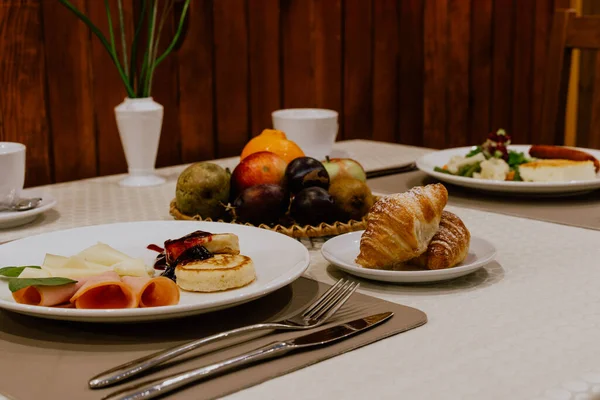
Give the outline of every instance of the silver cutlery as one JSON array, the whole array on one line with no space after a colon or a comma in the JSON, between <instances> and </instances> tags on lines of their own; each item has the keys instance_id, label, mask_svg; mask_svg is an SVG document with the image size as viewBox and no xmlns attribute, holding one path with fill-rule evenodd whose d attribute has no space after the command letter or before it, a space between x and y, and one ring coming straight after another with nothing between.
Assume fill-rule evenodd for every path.
<instances>
[{"instance_id":1,"label":"silver cutlery","mask_svg":"<svg viewBox=\"0 0 600 400\"><path fill-rule=\"evenodd\" d=\"M42 200L41 198L31 198L29 199L19 199L16 203L12 204L0 204L0 211L25 211L33 209L38 207Z\"/></svg>"},{"instance_id":2,"label":"silver cutlery","mask_svg":"<svg viewBox=\"0 0 600 400\"><path fill-rule=\"evenodd\" d=\"M358 288L360 283L340 279L337 283L304 310L289 318L272 322L262 323L246 326L213 335L154 353L121 365L99 374L89 381L89 388L96 389L106 387L140 374L155 366L216 341L237 335L266 329L281 330L306 330L320 326L336 313Z\"/></svg>"},{"instance_id":3,"label":"silver cutlery","mask_svg":"<svg viewBox=\"0 0 600 400\"><path fill-rule=\"evenodd\" d=\"M391 311L362 318L302 336L291 340L274 342L259 348L231 358L209 365L138 384L107 395L103 400L130 400L155 398L192 383L248 364L272 358L280 357L288 352L326 345L349 337L364 331L386 321L394 315Z\"/></svg>"}]
</instances>

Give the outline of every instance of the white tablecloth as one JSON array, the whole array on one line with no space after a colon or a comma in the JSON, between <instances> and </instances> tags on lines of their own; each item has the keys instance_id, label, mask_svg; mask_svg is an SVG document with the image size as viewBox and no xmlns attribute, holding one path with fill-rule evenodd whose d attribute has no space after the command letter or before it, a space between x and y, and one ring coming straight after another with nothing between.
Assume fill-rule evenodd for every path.
<instances>
[{"instance_id":1,"label":"white tablecloth","mask_svg":"<svg viewBox=\"0 0 600 400\"><path fill-rule=\"evenodd\" d=\"M473 235L491 240L498 249L498 260L474 274L449 282L425 285L391 285L361 280L361 292L418 308L428 313L429 322L424 326L231 395L230 399L318 399L327 398L350 399L589 399L600 390L600 363L597 353L600 330L600 267L600 232L460 208L450 208L463 218ZM143 220L170 219L167 206L173 197L176 177L183 167L174 167L159 171L169 179L167 184L151 188L120 188L117 183L121 177L109 177L43 187L34 189L52 195L59 201L56 209L30 225L0 232L0 242L47 231L103 223ZM370 170L412 161L429 150L363 141L336 143L336 150L359 160ZM312 261L306 275L324 282L332 282L342 274L326 263L316 248L311 251ZM218 161L230 167L235 166L236 158Z\"/></svg>"}]
</instances>

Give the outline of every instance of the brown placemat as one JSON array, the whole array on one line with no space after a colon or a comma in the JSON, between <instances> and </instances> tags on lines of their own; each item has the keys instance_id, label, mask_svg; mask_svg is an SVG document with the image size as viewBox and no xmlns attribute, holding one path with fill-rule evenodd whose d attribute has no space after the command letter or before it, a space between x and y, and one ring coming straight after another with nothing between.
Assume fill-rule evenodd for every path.
<instances>
[{"instance_id":1,"label":"brown placemat","mask_svg":"<svg viewBox=\"0 0 600 400\"><path fill-rule=\"evenodd\" d=\"M109 368L149 353L193 339L250 323L260 322L285 316L303 308L331 286L306 278L300 278L292 284L258 300L223 311L176 320L133 324L109 324L79 323L45 320L2 311L0 317L0 392L19 400L39 399L99 399L119 387L93 391L87 388L89 378ZM426 315L419 310L357 293L338 313L330 325L385 311L393 311L394 315L389 321L363 333L330 346L304 352L292 353L282 358L269 361L224 375L177 392L176 398L197 400L217 398L302 368L424 324L427 320ZM249 336L239 338L236 345L197 357L197 352L184 363L178 363L148 377L156 377L200 366L232 356L271 342L305 334L297 332L277 333L254 333L250 342L239 343L241 339L248 340ZM206 351L222 346L209 346Z\"/></svg>"},{"instance_id":2,"label":"brown placemat","mask_svg":"<svg viewBox=\"0 0 600 400\"><path fill-rule=\"evenodd\" d=\"M590 229L600 230L600 191L595 191L587 194L557 197L540 196L504 195L467 189L444 183L449 192L449 204L451 205L521 217ZM367 182L373 191L384 194L402 192L406 191L416 186L437 182L421 171L407 173L373 179Z\"/></svg>"}]
</instances>

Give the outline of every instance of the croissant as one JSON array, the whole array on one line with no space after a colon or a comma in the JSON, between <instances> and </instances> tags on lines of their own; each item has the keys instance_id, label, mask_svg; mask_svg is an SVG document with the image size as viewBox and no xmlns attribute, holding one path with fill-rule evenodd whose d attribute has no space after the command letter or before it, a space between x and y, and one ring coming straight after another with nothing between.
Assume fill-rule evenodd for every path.
<instances>
[{"instance_id":1,"label":"croissant","mask_svg":"<svg viewBox=\"0 0 600 400\"><path fill-rule=\"evenodd\" d=\"M438 231L433 237L425 253L414 259L407 262L408 263L432 270L450 268L455 266L464 261L468 253L470 241L470 233L460 218L451 212L443 211Z\"/></svg>"},{"instance_id":2,"label":"croissant","mask_svg":"<svg viewBox=\"0 0 600 400\"><path fill-rule=\"evenodd\" d=\"M367 217L367 227L361 238L359 255L356 259L356 263L366 268L377 269L390 269L408 260L414 259L426 251L430 241L438 229L442 213L448 198L448 192L442 184L434 184L423 187L416 187L407 192L384 197L376 202L371 209Z\"/></svg>"}]
</instances>

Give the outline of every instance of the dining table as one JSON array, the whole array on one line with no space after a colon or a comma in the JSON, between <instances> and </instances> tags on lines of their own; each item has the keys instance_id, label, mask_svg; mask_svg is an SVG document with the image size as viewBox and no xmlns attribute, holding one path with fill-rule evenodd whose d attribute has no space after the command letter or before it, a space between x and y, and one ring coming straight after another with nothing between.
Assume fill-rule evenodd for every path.
<instances>
[{"instance_id":1,"label":"dining table","mask_svg":"<svg viewBox=\"0 0 600 400\"><path fill-rule=\"evenodd\" d=\"M427 315L427 323L421 326L226 395L226 399L364 399L600 399L600 289L600 191L582 195L562 197L542 197L493 194L448 185L449 197L447 209L460 216L472 235L488 239L497 249L496 259L478 271L456 279L432 283L396 284L374 281L346 275L324 259L320 251L323 240L300 239L310 251L310 265L303 277L331 285L343 276L360 282L359 294L419 309ZM173 220L168 207L174 197L177 178L186 164L156 170L166 181L163 185L136 188L119 186L122 174L28 188L26 194L52 195L57 201L56 206L27 225L0 230L0 243L54 231L93 225L135 221ZM408 165L434 149L365 140L335 142L332 155L358 160L367 172ZM436 181L417 170L409 169L405 172L369 179L367 183L374 193L382 196L406 191ZM78 365L62 365L58 358L56 364L47 366L47 375L39 379L39 389L30 388L21 392L44 400L44 385L71 379L69 371ZM24 352L43 351L28 345L27 338L14 339L16 334L0 324L0 349L3 342L16 341ZM14 389L5 390L9 362L2 356L0 363L0 391L17 400L29 400ZM27 332L43 331L47 322L43 319L27 318ZM225 167L234 168L240 158L233 157L212 161ZM196 399L191 388L172 394L175 399Z\"/></svg>"}]
</instances>

